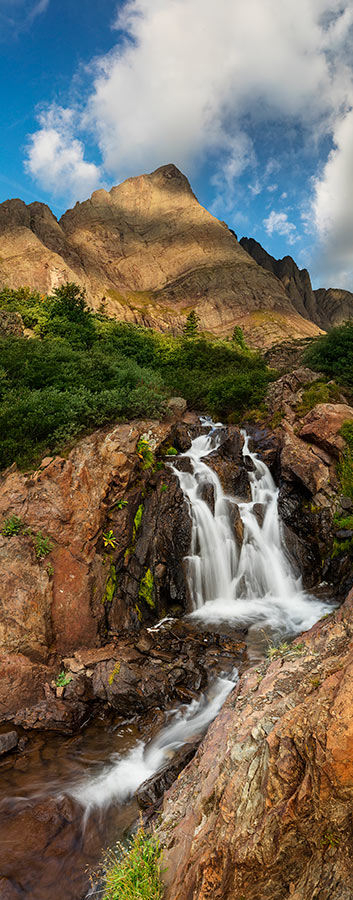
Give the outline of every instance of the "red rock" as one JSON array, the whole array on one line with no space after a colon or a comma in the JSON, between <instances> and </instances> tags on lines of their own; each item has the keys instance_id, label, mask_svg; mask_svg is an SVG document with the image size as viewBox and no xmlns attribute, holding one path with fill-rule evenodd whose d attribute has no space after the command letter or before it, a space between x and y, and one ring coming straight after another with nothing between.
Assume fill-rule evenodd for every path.
<instances>
[{"instance_id":1,"label":"red rock","mask_svg":"<svg viewBox=\"0 0 353 900\"><path fill-rule=\"evenodd\" d=\"M299 433L301 438L307 441L311 441L332 455L337 458L346 445L344 440L339 433L343 423L347 420L353 421L353 408L345 404L330 404L319 404L305 416L302 427Z\"/></svg>"},{"instance_id":2,"label":"red rock","mask_svg":"<svg viewBox=\"0 0 353 900\"><path fill-rule=\"evenodd\" d=\"M291 426L285 420L280 427L283 435L281 458L281 473L284 479L289 481L297 479L314 495L319 491L329 487L330 473L329 469L323 462L315 452L315 448L308 447L306 443L296 436Z\"/></svg>"},{"instance_id":3,"label":"red rock","mask_svg":"<svg viewBox=\"0 0 353 900\"><path fill-rule=\"evenodd\" d=\"M246 672L213 724L195 756L165 797L159 834L163 846L167 900L285 900L289 896L299 900L351 900L353 881L353 828L351 812L353 800L353 590L341 609L324 621L319 622L296 642L298 650L270 663L264 663Z\"/></svg>"}]
</instances>

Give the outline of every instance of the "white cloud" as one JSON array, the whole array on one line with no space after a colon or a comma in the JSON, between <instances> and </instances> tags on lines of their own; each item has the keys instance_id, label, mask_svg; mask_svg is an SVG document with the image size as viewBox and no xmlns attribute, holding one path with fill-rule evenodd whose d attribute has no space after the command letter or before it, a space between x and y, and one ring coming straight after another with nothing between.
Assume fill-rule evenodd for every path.
<instances>
[{"instance_id":1,"label":"white cloud","mask_svg":"<svg viewBox=\"0 0 353 900\"><path fill-rule=\"evenodd\" d=\"M267 191L271 193L275 192L278 188L278 184L271 184L267 186Z\"/></svg>"},{"instance_id":2,"label":"white cloud","mask_svg":"<svg viewBox=\"0 0 353 900\"><path fill-rule=\"evenodd\" d=\"M84 158L84 146L78 139L73 137L74 117L72 110L57 107L53 107L40 115L41 128L30 138L25 166L28 173L41 184L44 189L56 196L67 196L73 201L86 198L101 182L101 171L95 164L87 162Z\"/></svg>"},{"instance_id":3,"label":"white cloud","mask_svg":"<svg viewBox=\"0 0 353 900\"><path fill-rule=\"evenodd\" d=\"M272 210L267 219L263 219L263 224L268 235L271 236L275 233L282 236L286 237L289 244L294 244L298 239L295 224L289 221L286 213L276 211Z\"/></svg>"},{"instance_id":4,"label":"white cloud","mask_svg":"<svg viewBox=\"0 0 353 900\"><path fill-rule=\"evenodd\" d=\"M308 219L312 221L320 241L314 252L313 259L314 273L318 272L329 280L330 286L338 286L353 290L353 110L351 109L338 121L334 135L334 148L331 152L321 175L314 183L314 194L312 207Z\"/></svg>"},{"instance_id":5,"label":"white cloud","mask_svg":"<svg viewBox=\"0 0 353 900\"><path fill-rule=\"evenodd\" d=\"M70 129L41 120L39 132L32 136L28 169L44 187L49 185L48 168L61 171L60 180L71 192L77 182L83 189L102 175L97 167L85 161L83 144L77 137L86 127L98 144L105 173L115 181L173 161L191 176L206 158L214 164L215 207L230 208L236 201L237 179L246 171L253 172L254 178L249 177L250 190L254 195L264 188L271 175L281 167L278 159L271 156L261 175L252 136L269 121L300 127L305 141L332 133L339 117L353 98L350 37L353 20L352 0L262 0L189 0L126 0L115 23L119 35L116 45L108 55L94 61L90 69L92 82L87 102L71 116ZM74 118L77 124L76 137L73 126Z\"/></svg>"}]
</instances>

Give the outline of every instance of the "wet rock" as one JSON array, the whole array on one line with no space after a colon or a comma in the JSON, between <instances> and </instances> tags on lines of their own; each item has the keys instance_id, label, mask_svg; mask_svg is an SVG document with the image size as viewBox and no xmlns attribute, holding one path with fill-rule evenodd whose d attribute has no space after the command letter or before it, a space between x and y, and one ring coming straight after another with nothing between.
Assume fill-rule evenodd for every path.
<instances>
[{"instance_id":1,"label":"wet rock","mask_svg":"<svg viewBox=\"0 0 353 900\"><path fill-rule=\"evenodd\" d=\"M173 783L179 774L194 756L201 739L201 735L198 740L192 743L187 743L174 754L169 762L156 774L142 784L136 793L136 799L141 810L145 811L157 808L161 801L162 797L165 792Z\"/></svg>"},{"instance_id":2,"label":"wet rock","mask_svg":"<svg viewBox=\"0 0 353 900\"><path fill-rule=\"evenodd\" d=\"M259 503L255 503L252 508L253 513L255 516L260 527L261 528L262 528L266 511L266 507L265 504Z\"/></svg>"},{"instance_id":3,"label":"wet rock","mask_svg":"<svg viewBox=\"0 0 353 900\"><path fill-rule=\"evenodd\" d=\"M255 467L254 463L250 456L246 455L245 454L243 458L244 462L244 465L246 469L247 472L252 472L254 471Z\"/></svg>"},{"instance_id":4,"label":"wet rock","mask_svg":"<svg viewBox=\"0 0 353 900\"><path fill-rule=\"evenodd\" d=\"M176 459L174 463L175 468L179 471L184 472L191 474L193 474L193 467L191 461L189 457L183 457L185 458Z\"/></svg>"},{"instance_id":5,"label":"wet rock","mask_svg":"<svg viewBox=\"0 0 353 900\"><path fill-rule=\"evenodd\" d=\"M336 458L338 458L340 454L346 445L344 440L339 433L343 423L347 420L353 421L353 408L345 404L326 404L317 404L304 418L302 427L299 433L301 438L307 441L311 441Z\"/></svg>"},{"instance_id":6,"label":"wet rock","mask_svg":"<svg viewBox=\"0 0 353 900\"><path fill-rule=\"evenodd\" d=\"M230 518L231 524L235 539L239 549L243 542L244 528L239 509L238 505L235 502L227 501L228 505L228 510Z\"/></svg>"},{"instance_id":7,"label":"wet rock","mask_svg":"<svg viewBox=\"0 0 353 900\"><path fill-rule=\"evenodd\" d=\"M108 612L109 624L112 630L121 631L123 626L139 630L144 622L152 622L165 616L172 606L179 605L184 612L189 607L189 592L184 559L190 549L191 535L191 521L188 504L185 499L177 478L171 470L156 475L151 483L149 491L136 507L140 517L138 528L133 524L129 550L120 557L116 567L116 594Z\"/></svg>"},{"instance_id":8,"label":"wet rock","mask_svg":"<svg viewBox=\"0 0 353 900\"><path fill-rule=\"evenodd\" d=\"M353 537L353 530L349 529L340 529L335 532L335 536L337 539L342 541L349 540Z\"/></svg>"},{"instance_id":9,"label":"wet rock","mask_svg":"<svg viewBox=\"0 0 353 900\"><path fill-rule=\"evenodd\" d=\"M14 724L18 724L25 729L34 729L49 730L66 733L71 733L78 727L87 715L87 708L83 703L66 701L53 696L51 699L48 698L26 709L19 710L13 718Z\"/></svg>"},{"instance_id":10,"label":"wet rock","mask_svg":"<svg viewBox=\"0 0 353 900\"><path fill-rule=\"evenodd\" d=\"M172 427L171 438L172 444L178 451L182 453L186 452L190 449L191 445L190 426L189 426L183 422L178 422Z\"/></svg>"},{"instance_id":11,"label":"wet rock","mask_svg":"<svg viewBox=\"0 0 353 900\"><path fill-rule=\"evenodd\" d=\"M0 756L5 754L17 747L18 743L18 736L16 731L11 731L0 735Z\"/></svg>"},{"instance_id":12,"label":"wet rock","mask_svg":"<svg viewBox=\"0 0 353 900\"><path fill-rule=\"evenodd\" d=\"M198 495L208 506L214 515L215 504L214 487L212 483L206 482L201 482L198 487Z\"/></svg>"},{"instance_id":13,"label":"wet rock","mask_svg":"<svg viewBox=\"0 0 353 900\"><path fill-rule=\"evenodd\" d=\"M56 669L33 663L25 655L12 653L0 653L0 721L9 721L20 709L33 703L37 703L44 695L44 684L52 679Z\"/></svg>"}]
</instances>

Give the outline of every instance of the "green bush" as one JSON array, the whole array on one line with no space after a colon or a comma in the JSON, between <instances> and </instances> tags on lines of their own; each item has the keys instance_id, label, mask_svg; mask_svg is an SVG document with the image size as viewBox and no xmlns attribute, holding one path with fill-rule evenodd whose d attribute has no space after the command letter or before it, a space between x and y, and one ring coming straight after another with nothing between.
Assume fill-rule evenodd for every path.
<instances>
[{"instance_id":1,"label":"green bush","mask_svg":"<svg viewBox=\"0 0 353 900\"><path fill-rule=\"evenodd\" d=\"M331 377L335 378L344 385L349 387L353 387L353 321L349 321L333 329L325 335L315 340L306 351L304 358L306 363L315 370L323 372Z\"/></svg>"},{"instance_id":2,"label":"green bush","mask_svg":"<svg viewBox=\"0 0 353 900\"><path fill-rule=\"evenodd\" d=\"M21 518L13 515L5 519L1 530L1 534L6 537L10 537L18 534L22 531L23 525Z\"/></svg>"},{"instance_id":3,"label":"green bush","mask_svg":"<svg viewBox=\"0 0 353 900\"><path fill-rule=\"evenodd\" d=\"M252 352L239 340L226 341L197 333L177 337L158 333L148 328L117 322L100 313L92 313L87 307L83 290L70 283L55 290L50 297L28 289L0 291L0 308L20 313L27 328L32 329L33 337L8 337L0 339L0 469L15 461L22 467L32 466L46 453L61 452L82 434L109 423L134 418L161 418L171 395L183 395L190 406L200 412L211 413L218 418L239 417L247 409L260 405L272 374L259 354Z\"/></svg>"},{"instance_id":4,"label":"green bush","mask_svg":"<svg viewBox=\"0 0 353 900\"><path fill-rule=\"evenodd\" d=\"M161 857L161 848L156 838L146 834L142 827L130 842L127 849L123 845L118 844L115 852L111 852L108 859L106 878L103 900L162 900L163 894L163 888L160 865Z\"/></svg>"},{"instance_id":5,"label":"green bush","mask_svg":"<svg viewBox=\"0 0 353 900\"><path fill-rule=\"evenodd\" d=\"M296 406L296 411L302 416L306 415L311 410L318 404L323 403L327 403L338 400L340 395L340 388L335 384L328 384L322 381L317 381L304 389L300 403Z\"/></svg>"}]
</instances>

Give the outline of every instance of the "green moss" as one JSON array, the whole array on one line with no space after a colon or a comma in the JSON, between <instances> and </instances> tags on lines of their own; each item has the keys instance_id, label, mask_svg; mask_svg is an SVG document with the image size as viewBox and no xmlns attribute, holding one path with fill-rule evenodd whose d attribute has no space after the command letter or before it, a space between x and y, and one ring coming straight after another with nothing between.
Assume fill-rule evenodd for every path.
<instances>
[{"instance_id":1,"label":"green moss","mask_svg":"<svg viewBox=\"0 0 353 900\"><path fill-rule=\"evenodd\" d=\"M113 684L115 677L119 675L120 669L122 664L118 661L115 665L108 679L108 682L110 686Z\"/></svg>"},{"instance_id":2,"label":"green moss","mask_svg":"<svg viewBox=\"0 0 353 900\"><path fill-rule=\"evenodd\" d=\"M110 565L109 575L105 587L105 591L102 600L102 604L110 604L113 600L113 599L117 584L117 576L115 567L112 562Z\"/></svg>"},{"instance_id":3,"label":"green moss","mask_svg":"<svg viewBox=\"0 0 353 900\"><path fill-rule=\"evenodd\" d=\"M142 520L144 509L144 505L142 502L139 506L135 515L133 526L133 543L134 543L136 539L137 531L139 530Z\"/></svg>"},{"instance_id":4,"label":"green moss","mask_svg":"<svg viewBox=\"0 0 353 900\"><path fill-rule=\"evenodd\" d=\"M139 598L145 601L149 607L153 609L155 608L154 591L154 582L153 575L149 567L140 582L139 594Z\"/></svg>"},{"instance_id":5,"label":"green moss","mask_svg":"<svg viewBox=\"0 0 353 900\"><path fill-rule=\"evenodd\" d=\"M139 621L142 621L142 615L140 607L139 608L138 604L135 604L135 608L137 615Z\"/></svg>"},{"instance_id":6,"label":"green moss","mask_svg":"<svg viewBox=\"0 0 353 900\"><path fill-rule=\"evenodd\" d=\"M166 451L165 454L167 456L173 456L178 455L178 450L174 447L173 446L169 446Z\"/></svg>"}]
</instances>

